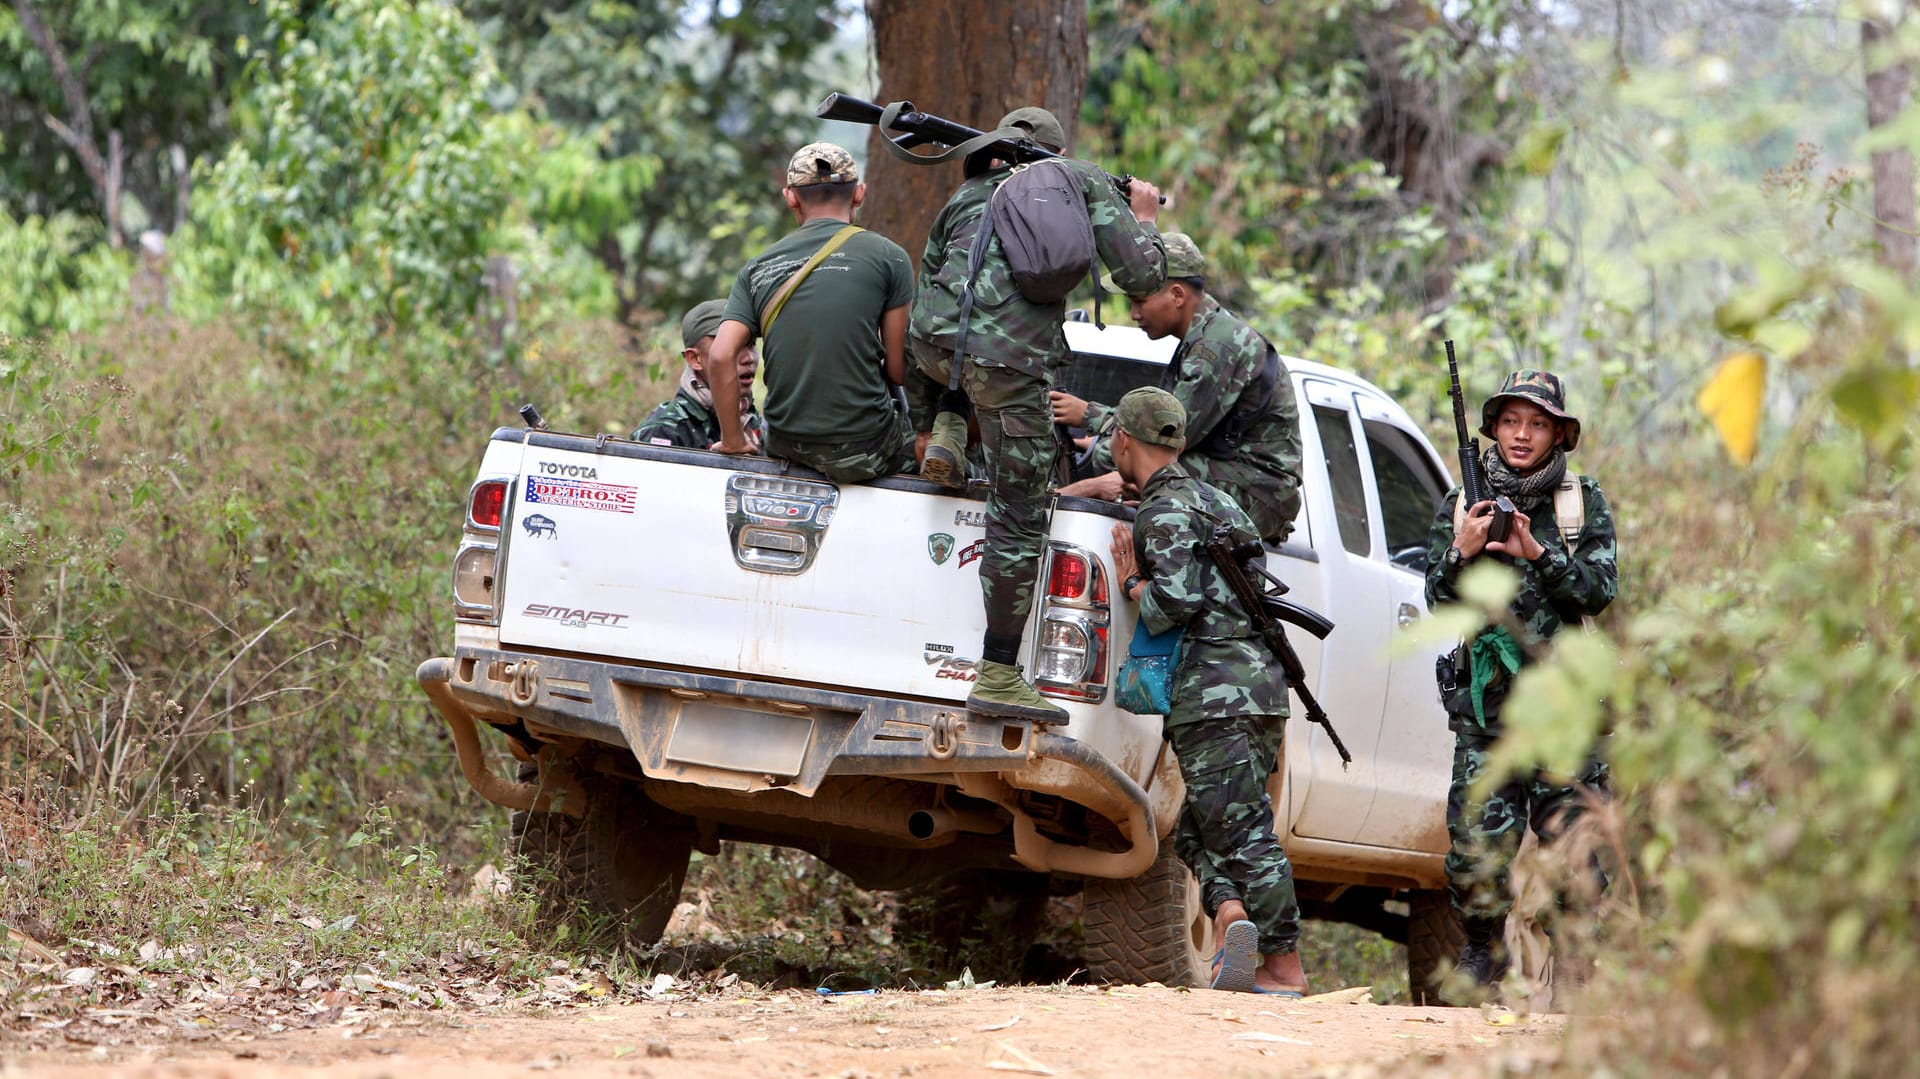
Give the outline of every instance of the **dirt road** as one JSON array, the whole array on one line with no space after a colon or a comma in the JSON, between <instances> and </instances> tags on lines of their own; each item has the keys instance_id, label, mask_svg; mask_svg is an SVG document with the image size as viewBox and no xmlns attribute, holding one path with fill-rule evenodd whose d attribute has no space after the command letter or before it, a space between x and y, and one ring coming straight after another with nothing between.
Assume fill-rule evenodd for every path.
<instances>
[{"instance_id":1,"label":"dirt road","mask_svg":"<svg viewBox=\"0 0 1920 1079\"><path fill-rule=\"evenodd\" d=\"M971 989L825 997L799 990L765 991L742 986L695 998L548 1009L407 1011L347 1006L317 1025L276 1031L268 1016L144 1016L113 1038L100 1034L105 1015L0 1046L0 1079L19 1076L277 1079L299 1076L481 1079L552 1071L575 1076L729 1076L940 1077L1003 1073L1016 1075L1218 1077L1312 1070L1342 1076L1403 1075L1411 1064L1431 1073L1486 1074L1489 1054L1541 1057L1553 1055L1563 1026L1557 1017L1351 1003L1334 994L1307 1002L1155 987L1098 988L1075 986Z\"/></svg>"}]
</instances>

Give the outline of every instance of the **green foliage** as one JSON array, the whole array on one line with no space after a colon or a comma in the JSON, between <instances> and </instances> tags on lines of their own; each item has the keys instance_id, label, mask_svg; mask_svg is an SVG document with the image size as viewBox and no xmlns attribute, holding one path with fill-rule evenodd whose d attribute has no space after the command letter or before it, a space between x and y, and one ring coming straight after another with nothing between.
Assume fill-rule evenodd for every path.
<instances>
[{"instance_id":1,"label":"green foliage","mask_svg":"<svg viewBox=\"0 0 1920 1079\"><path fill-rule=\"evenodd\" d=\"M460 7L485 29L518 102L562 133L542 138L553 154L541 156L534 168L530 206L536 220L562 228L596 253L619 283L623 316L640 307L676 316L685 306L720 293L752 247L778 228L785 212L776 196L786 159L818 126L810 111L823 92L823 67L838 67L829 44L847 5L803 0L747 0L733 8L686 2L639 3L574 0L531 6L507 0L464 0Z\"/></svg>"},{"instance_id":2,"label":"green foliage","mask_svg":"<svg viewBox=\"0 0 1920 1079\"><path fill-rule=\"evenodd\" d=\"M423 343L416 336L446 330L480 306L483 263L509 198L516 161L487 100L496 87L494 68L474 28L445 4L345 0L308 19L291 0L276 0L266 6L271 22L254 51L255 82L248 96L244 134L208 171L195 201L209 255L202 288L229 294L234 303L291 317L284 342L341 371L364 367L369 350L388 347L412 354L454 344L442 335Z\"/></svg>"},{"instance_id":3,"label":"green foliage","mask_svg":"<svg viewBox=\"0 0 1920 1079\"><path fill-rule=\"evenodd\" d=\"M134 200L124 208L129 232L169 219L181 180L170 158L175 145L191 160L218 149L229 135L226 123L228 95L245 58L233 46L258 32L263 20L258 4L242 0L38 0L32 4L83 86L100 153L108 152L108 131L120 131L127 149L125 189ZM48 116L70 125L73 119L48 57L28 35L13 4L0 9L0 141L0 203L48 218L67 211L104 219L104 207L70 147L49 129Z\"/></svg>"},{"instance_id":4,"label":"green foliage","mask_svg":"<svg viewBox=\"0 0 1920 1079\"><path fill-rule=\"evenodd\" d=\"M53 330L79 330L93 327L125 308L129 267L126 261L105 248L99 221L61 212L48 219L33 215L18 221L0 206L0 334L22 335Z\"/></svg>"}]
</instances>

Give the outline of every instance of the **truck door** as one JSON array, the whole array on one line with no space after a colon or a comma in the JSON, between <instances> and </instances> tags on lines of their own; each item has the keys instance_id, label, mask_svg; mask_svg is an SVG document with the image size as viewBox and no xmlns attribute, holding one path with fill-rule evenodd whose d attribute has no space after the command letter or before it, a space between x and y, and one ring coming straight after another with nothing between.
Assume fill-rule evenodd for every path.
<instances>
[{"instance_id":1,"label":"truck door","mask_svg":"<svg viewBox=\"0 0 1920 1079\"><path fill-rule=\"evenodd\" d=\"M1434 661L1442 645L1415 650L1391 649L1379 737L1365 752L1373 764L1376 787L1369 810L1354 840L1367 845L1440 853L1449 847L1443 811L1451 766L1452 736L1446 727L1434 680ZM1394 633L1425 615L1424 580L1428 535L1437 507L1450 484L1428 450L1406 430L1385 403L1363 393L1355 395L1364 436L1363 448L1377 505Z\"/></svg>"},{"instance_id":2,"label":"truck door","mask_svg":"<svg viewBox=\"0 0 1920 1079\"><path fill-rule=\"evenodd\" d=\"M1325 469L1325 482L1306 482L1310 519L1331 524L1315 528L1313 539L1326 591L1324 611L1337 626L1324 643L1293 632L1297 650L1307 643L1319 644L1318 698L1355 759L1344 769L1337 753L1318 726L1307 723L1296 700L1288 727L1286 754L1293 805L1292 832L1304 837L1350 842L1358 835L1369 810L1376 786L1374 754L1386 691L1386 656L1393 619L1390 574L1377 522L1379 511L1368 480L1353 389L1329 381L1302 379L1304 469Z\"/></svg>"}]
</instances>

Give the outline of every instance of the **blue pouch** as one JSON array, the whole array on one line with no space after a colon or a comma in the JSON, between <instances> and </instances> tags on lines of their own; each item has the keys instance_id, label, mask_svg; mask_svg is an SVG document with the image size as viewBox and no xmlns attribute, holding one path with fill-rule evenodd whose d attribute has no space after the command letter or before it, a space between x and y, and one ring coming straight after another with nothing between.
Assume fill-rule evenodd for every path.
<instances>
[{"instance_id":1,"label":"blue pouch","mask_svg":"<svg viewBox=\"0 0 1920 1079\"><path fill-rule=\"evenodd\" d=\"M1160 634L1148 633L1145 621L1137 621L1128 650L1128 657L1121 666L1116 679L1116 702L1122 709L1135 714L1165 715L1170 707L1171 682L1179 661L1179 654L1186 626L1180 625Z\"/></svg>"}]
</instances>

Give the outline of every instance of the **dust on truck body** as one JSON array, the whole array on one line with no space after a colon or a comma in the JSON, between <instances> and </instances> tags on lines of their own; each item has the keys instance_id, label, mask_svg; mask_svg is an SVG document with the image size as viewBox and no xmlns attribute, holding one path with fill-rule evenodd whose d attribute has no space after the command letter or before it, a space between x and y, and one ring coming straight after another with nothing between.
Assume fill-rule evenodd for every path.
<instances>
[{"instance_id":1,"label":"dust on truck body","mask_svg":"<svg viewBox=\"0 0 1920 1079\"><path fill-rule=\"evenodd\" d=\"M957 493L910 476L844 486L787 463L547 431L500 428L488 442L470 497L453 575L454 654L422 663L418 678L451 728L463 773L484 797L515 809L515 830L533 856L550 860L581 901L623 921L638 939L657 938L673 908L690 851L727 839L792 846L816 854L867 888L903 888L967 869L1031 871L1084 890L1089 969L1100 978L1193 982L1211 948L1194 889L1167 844L1185 792L1158 718L1117 709L1111 687L1135 614L1118 596L1109 550L1111 527L1132 510L1082 498L1056 500L1022 661L1039 688L1069 713L1063 726L970 714L964 706L985 624L977 578L986 522L983 486ZM1405 535L1415 515L1422 533L1447 474L1416 426L1384 394L1347 374L1292 360L1308 462L1296 535L1267 558L1296 601L1330 614L1338 627L1325 643L1294 634L1311 682L1358 759L1345 770L1322 732L1295 717L1270 790L1308 912L1416 934L1421 920L1382 907L1396 898L1431 903L1442 876L1447 734L1431 689L1432 655L1388 656L1388 632L1424 610ZM1167 362L1137 331L1074 332L1086 396L1111 400ZM489 769L478 727L497 729L521 764L513 781ZM1408 670L1426 666L1422 689Z\"/></svg>"}]
</instances>

